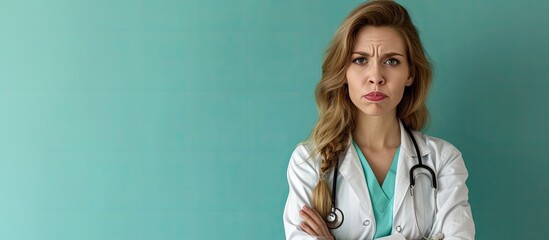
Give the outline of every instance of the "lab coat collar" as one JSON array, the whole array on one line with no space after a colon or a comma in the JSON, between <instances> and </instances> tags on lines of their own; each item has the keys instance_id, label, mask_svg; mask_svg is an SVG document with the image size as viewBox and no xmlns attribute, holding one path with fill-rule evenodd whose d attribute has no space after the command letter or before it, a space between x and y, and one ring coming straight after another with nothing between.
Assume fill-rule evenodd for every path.
<instances>
[{"instance_id":1,"label":"lab coat collar","mask_svg":"<svg viewBox=\"0 0 549 240\"><path fill-rule=\"evenodd\" d=\"M373 216L373 211L371 207L371 201L366 182L364 173L357 153L352 143L352 136L350 136L348 140L347 149L340 157L343 161L340 160L339 173L349 184L359 199L363 209L369 216ZM399 120L401 136L401 149L398 161L396 181L395 185L394 204L393 214L395 215L402 204L403 201L410 183L409 176L409 169L417 163L417 155L412 141L405 130L401 121ZM426 156L430 151L425 141L420 132L412 131L422 156Z\"/></svg>"},{"instance_id":2,"label":"lab coat collar","mask_svg":"<svg viewBox=\"0 0 549 240\"><path fill-rule=\"evenodd\" d=\"M357 196L363 211L367 213L368 216L374 216L373 211L371 207L371 202L370 197L366 183L364 172L363 172L360 160L356 151L352 143L352 135L347 144L348 148L340 158L339 174L347 181L350 186ZM375 222L375 219L371 219L371 221Z\"/></svg>"},{"instance_id":3,"label":"lab coat collar","mask_svg":"<svg viewBox=\"0 0 549 240\"><path fill-rule=\"evenodd\" d=\"M413 157L417 157L417 154L412 140L404 128L403 122L399 121L400 125L401 139L401 149L404 149L409 154ZM430 153L430 150L427 145L423 137L421 132L413 131L412 132L418 146L420 152L422 156L424 156Z\"/></svg>"}]
</instances>

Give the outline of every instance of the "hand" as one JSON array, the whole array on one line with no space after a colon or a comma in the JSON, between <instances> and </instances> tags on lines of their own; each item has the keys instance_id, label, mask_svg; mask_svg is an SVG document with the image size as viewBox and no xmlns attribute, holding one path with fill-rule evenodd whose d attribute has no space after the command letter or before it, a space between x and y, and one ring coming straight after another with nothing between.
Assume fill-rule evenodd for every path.
<instances>
[{"instance_id":1,"label":"hand","mask_svg":"<svg viewBox=\"0 0 549 240\"><path fill-rule=\"evenodd\" d=\"M330 240L334 240L334 238L331 234L324 220L315 210L310 208L305 205L299 213L304 221L299 225L303 230L309 234L315 236L320 236Z\"/></svg>"}]
</instances>

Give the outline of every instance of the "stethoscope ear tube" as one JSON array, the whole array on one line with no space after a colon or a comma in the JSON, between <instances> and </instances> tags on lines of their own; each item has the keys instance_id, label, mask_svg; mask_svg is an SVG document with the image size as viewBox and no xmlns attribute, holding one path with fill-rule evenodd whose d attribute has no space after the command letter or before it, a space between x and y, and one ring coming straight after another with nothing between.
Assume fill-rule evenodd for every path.
<instances>
[{"instance_id":1,"label":"stethoscope ear tube","mask_svg":"<svg viewBox=\"0 0 549 240\"><path fill-rule=\"evenodd\" d=\"M403 124L405 131L407 132L411 139L413 143L418 159L418 164L412 167L409 172L410 178L410 186L412 189L415 184L414 171L417 169L422 168L426 170L430 173L432 181L431 180L433 189L437 189L437 185L436 176L433 170L429 167L425 165L423 165L422 160L421 154L419 150L419 148L415 139L412 134L412 133L408 127Z\"/></svg>"},{"instance_id":2,"label":"stethoscope ear tube","mask_svg":"<svg viewBox=\"0 0 549 240\"><path fill-rule=\"evenodd\" d=\"M436 176L432 168L422 164L422 157L418 146L414 136L410 130L407 126L403 125L406 131L410 137L413 143L418 159L418 164L412 167L409 172L410 178L410 191L412 198L413 205L414 211L413 209L415 219L416 227L423 240L428 238L424 236L421 232L418 222L416 208L415 204L416 204L414 193L415 181L414 172L415 170L424 169L428 171L430 175L433 189L437 190ZM435 234L432 239L443 239L444 235L441 233L439 234ZM436 210L435 213L436 215Z\"/></svg>"},{"instance_id":3,"label":"stethoscope ear tube","mask_svg":"<svg viewBox=\"0 0 549 240\"><path fill-rule=\"evenodd\" d=\"M434 189L438 189L437 188L436 178L434 178L435 174L433 170L431 168L421 164L421 160L420 159L420 164L416 165L411 168L409 173L410 177L410 187L416 186L415 185L414 171L421 168L426 170L429 171L430 175L432 178L431 182ZM420 156L419 158L421 158Z\"/></svg>"}]
</instances>

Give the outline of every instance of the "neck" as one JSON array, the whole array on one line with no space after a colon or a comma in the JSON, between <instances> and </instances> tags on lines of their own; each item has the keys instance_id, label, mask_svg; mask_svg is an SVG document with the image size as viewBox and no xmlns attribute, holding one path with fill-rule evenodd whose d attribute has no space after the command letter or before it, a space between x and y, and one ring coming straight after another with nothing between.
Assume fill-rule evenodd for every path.
<instances>
[{"instance_id":1,"label":"neck","mask_svg":"<svg viewBox=\"0 0 549 240\"><path fill-rule=\"evenodd\" d=\"M364 147L370 149L397 148L400 144L400 127L398 119L394 116L367 116L360 114L357 117L357 123L353 133L353 139L360 147Z\"/></svg>"}]
</instances>

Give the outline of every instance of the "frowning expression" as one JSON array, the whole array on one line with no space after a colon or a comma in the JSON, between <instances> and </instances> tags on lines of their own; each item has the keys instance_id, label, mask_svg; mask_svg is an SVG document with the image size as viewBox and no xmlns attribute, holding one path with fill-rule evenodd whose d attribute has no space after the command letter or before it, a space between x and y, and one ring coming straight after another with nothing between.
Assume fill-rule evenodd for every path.
<instances>
[{"instance_id":1,"label":"frowning expression","mask_svg":"<svg viewBox=\"0 0 549 240\"><path fill-rule=\"evenodd\" d=\"M405 87L411 85L413 80L410 74L410 69L407 55L406 46L402 37L397 31L389 27L381 27L365 26L358 31L346 75L350 99L359 111L359 115L363 114L367 116L385 116L389 114L396 117L396 108L403 96Z\"/></svg>"}]
</instances>

